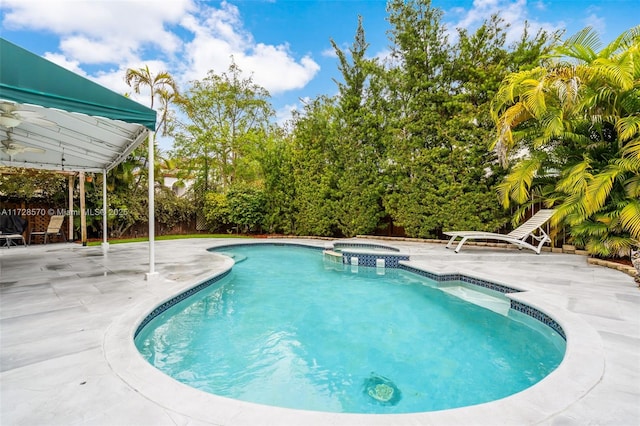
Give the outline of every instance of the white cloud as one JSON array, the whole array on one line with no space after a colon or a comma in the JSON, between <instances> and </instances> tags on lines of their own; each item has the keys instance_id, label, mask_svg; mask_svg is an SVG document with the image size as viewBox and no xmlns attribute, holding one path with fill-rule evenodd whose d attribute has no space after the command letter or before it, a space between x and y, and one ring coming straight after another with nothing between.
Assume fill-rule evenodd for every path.
<instances>
[{"instance_id":1,"label":"white cloud","mask_svg":"<svg viewBox=\"0 0 640 426\"><path fill-rule=\"evenodd\" d=\"M309 56L305 56L298 60L294 58L287 44L271 45L256 42L251 34L245 31L238 8L224 1L219 9L211 8L203 8L200 13L206 17L200 20L193 16L186 17L181 24L195 35L185 48L184 81L201 79L211 70L219 74L227 71L232 59L247 76L252 76L254 82L264 87L272 94L276 94L303 87L320 71L320 66Z\"/></svg>"},{"instance_id":2,"label":"white cloud","mask_svg":"<svg viewBox=\"0 0 640 426\"><path fill-rule=\"evenodd\" d=\"M272 46L270 45L258 44L249 52L239 55L236 59L236 63L244 70L250 70L253 74L255 83L256 83L268 89L270 93L275 94L289 90L303 88L313 77L320 70L320 66L309 56L304 56L298 63L290 56L287 45Z\"/></svg>"},{"instance_id":3,"label":"white cloud","mask_svg":"<svg viewBox=\"0 0 640 426\"><path fill-rule=\"evenodd\" d=\"M252 34L246 31L238 7L223 1L218 7L210 7L208 3L189 0L156 1L147 0L1 0L4 17L2 24L7 29L52 33L59 37L59 52L47 54L49 58L82 75L87 75L81 67L113 65L113 70L91 75L92 79L118 92L131 91L123 80L125 70L130 67L139 67L156 62L157 68L150 66L152 72L169 71L183 88L188 81L205 77L209 70L219 73L227 71L233 57L240 68L258 84L275 94L304 87L321 69L309 54L297 59L285 41L276 45L256 42Z\"/></svg>"},{"instance_id":4,"label":"white cloud","mask_svg":"<svg viewBox=\"0 0 640 426\"><path fill-rule=\"evenodd\" d=\"M536 9L541 11L545 11L547 10L547 6L545 2L541 0L537 1L536 0L533 4Z\"/></svg>"},{"instance_id":5,"label":"white cloud","mask_svg":"<svg viewBox=\"0 0 640 426\"><path fill-rule=\"evenodd\" d=\"M281 126L286 126L287 122L291 120L294 111L299 111L302 109L300 104L287 104L280 108L276 112L276 122Z\"/></svg>"},{"instance_id":6,"label":"white cloud","mask_svg":"<svg viewBox=\"0 0 640 426\"><path fill-rule=\"evenodd\" d=\"M194 6L191 0L176 0L159 2L150 0L122 0L118 1L98 0L2 0L5 13L3 24L6 28L52 32L60 36L60 48L62 53L73 59L85 64L106 63L116 63L136 57L143 48L150 46L169 54L178 51L182 44L177 36L164 27L168 25L175 25L184 14L192 10Z\"/></svg>"},{"instance_id":7,"label":"white cloud","mask_svg":"<svg viewBox=\"0 0 640 426\"><path fill-rule=\"evenodd\" d=\"M528 8L532 7L538 10L545 10L547 5L542 1L531 2L531 6L527 4L527 0L474 0L473 5L469 10L465 10L458 7L450 9L445 16L445 19L449 19L447 23L449 33L450 41L454 41L457 37L456 28L461 28L466 29L470 32L474 31L494 14L498 14L504 21L510 25L506 32L506 38L507 44L520 40L526 21L529 27L530 34L535 34L540 29L546 30L552 32L559 27L559 23L542 22L535 19L530 16Z\"/></svg>"},{"instance_id":8,"label":"white cloud","mask_svg":"<svg viewBox=\"0 0 640 426\"><path fill-rule=\"evenodd\" d=\"M606 23L604 19L599 12L599 7L592 7L587 8L588 15L583 21L585 27L588 26L592 27L598 34L606 34Z\"/></svg>"},{"instance_id":9,"label":"white cloud","mask_svg":"<svg viewBox=\"0 0 640 426\"><path fill-rule=\"evenodd\" d=\"M337 58L337 55L335 50L332 46L331 48L328 48L322 51L321 54L324 57L333 58Z\"/></svg>"},{"instance_id":10,"label":"white cloud","mask_svg":"<svg viewBox=\"0 0 640 426\"><path fill-rule=\"evenodd\" d=\"M60 48L68 57L76 58L83 63L88 64L116 64L124 60L133 60L137 55L131 50L131 45L124 40L120 39L94 39L84 36L71 36L61 39Z\"/></svg>"}]
</instances>

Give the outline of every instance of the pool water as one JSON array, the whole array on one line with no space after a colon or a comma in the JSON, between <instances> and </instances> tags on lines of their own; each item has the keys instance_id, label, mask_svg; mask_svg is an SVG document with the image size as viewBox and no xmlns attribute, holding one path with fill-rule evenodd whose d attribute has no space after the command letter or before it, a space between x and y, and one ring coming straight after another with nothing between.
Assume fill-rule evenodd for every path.
<instances>
[{"instance_id":1,"label":"pool water","mask_svg":"<svg viewBox=\"0 0 640 426\"><path fill-rule=\"evenodd\" d=\"M212 394L268 405L309 410L350 413L407 413L439 410L477 404L502 398L532 386L556 368L564 357L565 341L554 331L524 314L504 308L505 296L483 292L475 304L472 290L456 290L451 282L441 289L435 281L405 271L362 267L340 271L323 263L321 251L299 247L256 245L227 248L223 251L242 259L224 279L174 306L152 320L137 336L135 342L140 352L152 365L179 381ZM489 310L486 305L503 307Z\"/></svg>"}]
</instances>

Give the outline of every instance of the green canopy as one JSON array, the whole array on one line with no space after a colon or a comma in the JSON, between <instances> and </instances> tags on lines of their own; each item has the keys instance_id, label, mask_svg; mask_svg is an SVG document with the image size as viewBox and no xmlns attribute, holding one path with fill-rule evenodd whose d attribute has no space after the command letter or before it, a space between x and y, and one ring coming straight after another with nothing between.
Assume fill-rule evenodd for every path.
<instances>
[{"instance_id":1,"label":"green canopy","mask_svg":"<svg viewBox=\"0 0 640 426\"><path fill-rule=\"evenodd\" d=\"M155 131L156 119L156 112L151 109L57 65L43 58L0 38L0 98L23 104L31 104L68 111L144 125L150 130Z\"/></svg>"},{"instance_id":2,"label":"green canopy","mask_svg":"<svg viewBox=\"0 0 640 426\"><path fill-rule=\"evenodd\" d=\"M0 38L0 165L55 170L89 171L100 172L110 170L122 161L155 130L156 114L154 110L125 97Z\"/></svg>"}]
</instances>

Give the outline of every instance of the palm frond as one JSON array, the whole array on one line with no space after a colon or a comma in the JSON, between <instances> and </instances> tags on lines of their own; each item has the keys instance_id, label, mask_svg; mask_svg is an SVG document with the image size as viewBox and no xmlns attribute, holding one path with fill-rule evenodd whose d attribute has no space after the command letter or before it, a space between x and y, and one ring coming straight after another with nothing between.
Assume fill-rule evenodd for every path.
<instances>
[{"instance_id":1,"label":"palm frond","mask_svg":"<svg viewBox=\"0 0 640 426\"><path fill-rule=\"evenodd\" d=\"M557 209L558 211L556 215L552 218L552 224L556 224L562 221L567 224L573 227L581 224L589 218L584 201L584 196L578 193L574 193L566 197L563 203L559 205Z\"/></svg>"},{"instance_id":2,"label":"palm frond","mask_svg":"<svg viewBox=\"0 0 640 426\"><path fill-rule=\"evenodd\" d=\"M599 78L604 80L611 85L621 90L631 90L634 85L634 64L633 57L627 53L624 53L617 57L613 60L608 58L598 58L590 65Z\"/></svg>"},{"instance_id":3,"label":"palm frond","mask_svg":"<svg viewBox=\"0 0 640 426\"><path fill-rule=\"evenodd\" d=\"M550 221L553 227L558 227L559 224L566 221L568 224L567 218L573 215L575 208L575 203L565 202L567 197L563 197L563 202L555 208L556 212L552 217Z\"/></svg>"},{"instance_id":4,"label":"palm frond","mask_svg":"<svg viewBox=\"0 0 640 426\"><path fill-rule=\"evenodd\" d=\"M620 167L624 172L629 172L637 174L635 175L640 175L640 158L636 157L623 157L617 159L613 162L616 166Z\"/></svg>"},{"instance_id":5,"label":"palm frond","mask_svg":"<svg viewBox=\"0 0 640 426\"><path fill-rule=\"evenodd\" d=\"M596 52L600 49L601 43L600 39L596 31L591 27L586 27L567 39L562 45L557 47L554 51L555 54L559 56L563 56L589 63L597 58Z\"/></svg>"},{"instance_id":6,"label":"palm frond","mask_svg":"<svg viewBox=\"0 0 640 426\"><path fill-rule=\"evenodd\" d=\"M588 183L592 176L590 172L591 166L591 161L586 158L581 162L576 164L563 172L563 176L556 185L556 190L568 194L582 194L586 193Z\"/></svg>"},{"instance_id":7,"label":"palm frond","mask_svg":"<svg viewBox=\"0 0 640 426\"><path fill-rule=\"evenodd\" d=\"M585 243L589 237L595 237L599 239L607 234L608 230L608 226L601 221L591 219L585 220L578 224L576 224L570 228L570 233L574 238L579 239Z\"/></svg>"},{"instance_id":8,"label":"palm frond","mask_svg":"<svg viewBox=\"0 0 640 426\"><path fill-rule=\"evenodd\" d=\"M541 166L541 160L535 156L531 158L522 160L514 166L512 170L497 187L499 198L504 207L508 207L511 199L518 204L525 203L529 198L529 191L534 177Z\"/></svg>"},{"instance_id":9,"label":"palm frond","mask_svg":"<svg viewBox=\"0 0 640 426\"><path fill-rule=\"evenodd\" d=\"M546 111L546 97L544 80L528 79L520 83L524 89L520 95L521 100L528 113L533 117L542 117Z\"/></svg>"},{"instance_id":10,"label":"palm frond","mask_svg":"<svg viewBox=\"0 0 640 426\"><path fill-rule=\"evenodd\" d=\"M615 235L611 235L603 242L607 249L610 257L622 257L628 254L633 242L632 238L625 236Z\"/></svg>"},{"instance_id":11,"label":"palm frond","mask_svg":"<svg viewBox=\"0 0 640 426\"><path fill-rule=\"evenodd\" d=\"M622 154L625 158L640 159L640 137L639 137L627 143L622 150Z\"/></svg>"},{"instance_id":12,"label":"palm frond","mask_svg":"<svg viewBox=\"0 0 640 426\"><path fill-rule=\"evenodd\" d=\"M639 80L634 89L618 94L618 102L621 116L636 115L640 113L640 90L637 89L640 87L640 45L638 49L636 64L636 69L635 74Z\"/></svg>"},{"instance_id":13,"label":"palm frond","mask_svg":"<svg viewBox=\"0 0 640 426\"><path fill-rule=\"evenodd\" d=\"M622 172L618 166L614 165L610 165L602 171L594 176L590 180L586 189L586 195L584 199L585 205L585 209L588 215L592 214L600 210L604 205L611 192L615 180Z\"/></svg>"},{"instance_id":14,"label":"palm frond","mask_svg":"<svg viewBox=\"0 0 640 426\"><path fill-rule=\"evenodd\" d=\"M621 141L624 142L630 141L634 139L640 139L640 115L628 115L630 116L623 117L617 120L615 124L616 130Z\"/></svg>"},{"instance_id":15,"label":"palm frond","mask_svg":"<svg viewBox=\"0 0 640 426\"><path fill-rule=\"evenodd\" d=\"M558 71L554 73L553 78L547 79L547 83L553 91L563 109L571 110L578 102L580 98L580 89L582 86L582 79L576 72L580 68L570 67L565 67L563 72Z\"/></svg>"},{"instance_id":16,"label":"palm frond","mask_svg":"<svg viewBox=\"0 0 640 426\"><path fill-rule=\"evenodd\" d=\"M126 70L125 77L125 81L129 86L133 85L134 92L139 94L141 85L146 85L150 86L152 83L152 79L150 71L147 64L145 68L135 69L130 68Z\"/></svg>"},{"instance_id":17,"label":"palm frond","mask_svg":"<svg viewBox=\"0 0 640 426\"><path fill-rule=\"evenodd\" d=\"M638 26L631 28L619 35L616 39L611 42L600 52L600 56L607 57L613 56L617 54L621 51L629 50L636 46L640 45L640 24Z\"/></svg>"},{"instance_id":18,"label":"palm frond","mask_svg":"<svg viewBox=\"0 0 640 426\"><path fill-rule=\"evenodd\" d=\"M492 118L496 121L499 116L508 108L515 103L524 91L527 90L527 86L523 86L522 82L529 80L537 81L541 81L547 73L546 69L542 67L538 67L533 69L518 72L510 74L504 79L498 91L492 100L490 107Z\"/></svg>"},{"instance_id":19,"label":"palm frond","mask_svg":"<svg viewBox=\"0 0 640 426\"><path fill-rule=\"evenodd\" d=\"M550 109L545 116L539 118L540 124L542 126L543 132L541 136L545 137L550 138L556 137L561 134L565 131L563 112L561 109Z\"/></svg>"},{"instance_id":20,"label":"palm frond","mask_svg":"<svg viewBox=\"0 0 640 426\"><path fill-rule=\"evenodd\" d=\"M619 97L619 93L603 83L599 82L594 82L594 78L589 82L591 87L584 85L581 93L581 97L575 108L576 111L584 113L586 111L590 112L590 119L598 118L602 119L603 114L617 113Z\"/></svg>"},{"instance_id":21,"label":"palm frond","mask_svg":"<svg viewBox=\"0 0 640 426\"><path fill-rule=\"evenodd\" d=\"M506 110L499 118L497 123L498 135L491 148L497 153L500 162L503 166L507 165L508 154L515 144L512 129L519 124L532 117L525 107L523 103L518 102Z\"/></svg>"},{"instance_id":22,"label":"palm frond","mask_svg":"<svg viewBox=\"0 0 640 426\"><path fill-rule=\"evenodd\" d=\"M561 141L564 143L569 142L573 142L578 145L583 146L588 148L592 141L586 135L569 131L561 131L555 134L545 134L534 136L532 134L529 138L533 141L533 145L535 148L539 148L553 144L555 142Z\"/></svg>"},{"instance_id":23,"label":"palm frond","mask_svg":"<svg viewBox=\"0 0 640 426\"><path fill-rule=\"evenodd\" d=\"M533 117L532 113L524 102L517 102L505 111L501 117L500 122L503 123L503 126L507 126L512 129L520 124L525 121Z\"/></svg>"},{"instance_id":24,"label":"palm frond","mask_svg":"<svg viewBox=\"0 0 640 426\"><path fill-rule=\"evenodd\" d=\"M619 215L620 222L624 230L625 230L636 240L640 240L640 200L636 199L631 199L628 203L620 212L620 217Z\"/></svg>"},{"instance_id":25,"label":"palm frond","mask_svg":"<svg viewBox=\"0 0 640 426\"><path fill-rule=\"evenodd\" d=\"M611 252L603 240L597 240L592 238L587 240L585 247L590 254L603 257L610 257Z\"/></svg>"},{"instance_id":26,"label":"palm frond","mask_svg":"<svg viewBox=\"0 0 640 426\"><path fill-rule=\"evenodd\" d=\"M624 187L626 195L630 198L640 198L640 173L636 173L636 174L628 179L624 183Z\"/></svg>"}]
</instances>

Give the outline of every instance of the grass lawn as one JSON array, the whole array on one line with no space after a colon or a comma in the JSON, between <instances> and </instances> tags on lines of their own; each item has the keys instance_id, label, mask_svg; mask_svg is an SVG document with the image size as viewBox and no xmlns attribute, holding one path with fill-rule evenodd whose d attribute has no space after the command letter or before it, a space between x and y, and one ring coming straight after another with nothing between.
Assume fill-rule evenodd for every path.
<instances>
[{"instance_id":1,"label":"grass lawn","mask_svg":"<svg viewBox=\"0 0 640 426\"><path fill-rule=\"evenodd\" d=\"M193 238L251 238L251 236L247 236L234 234L188 234L184 235L172 235L156 236L155 239L156 241L163 240L171 240ZM138 238L110 239L108 242L110 244L118 244L136 242L143 242L148 241L148 237L140 237ZM102 240L98 240L96 241L88 241L87 244L89 246L98 246L102 244Z\"/></svg>"}]
</instances>

